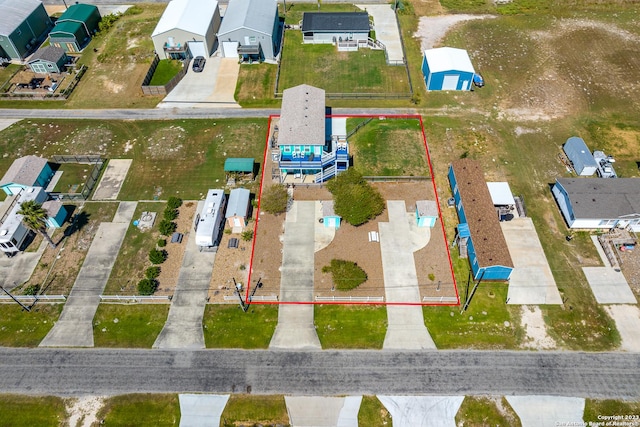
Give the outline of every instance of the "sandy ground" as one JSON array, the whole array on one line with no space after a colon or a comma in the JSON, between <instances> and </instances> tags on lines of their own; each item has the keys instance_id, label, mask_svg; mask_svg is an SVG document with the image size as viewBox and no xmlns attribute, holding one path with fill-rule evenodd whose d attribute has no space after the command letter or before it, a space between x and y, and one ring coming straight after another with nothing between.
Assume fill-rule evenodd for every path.
<instances>
[{"instance_id":1,"label":"sandy ground","mask_svg":"<svg viewBox=\"0 0 640 427\"><path fill-rule=\"evenodd\" d=\"M455 15L448 15L429 17L421 17L419 23L417 32L414 35L414 37L421 39L421 49L423 50L439 47L439 43L449 30L458 23L476 19L492 18L492 15L479 15L457 14Z\"/></svg>"},{"instance_id":2,"label":"sandy ground","mask_svg":"<svg viewBox=\"0 0 640 427\"><path fill-rule=\"evenodd\" d=\"M529 306L523 305L521 308L521 327L525 330L526 334L522 347L526 349L535 349L539 350L552 349L556 349L556 343L552 338L548 336L545 323L540 308L537 306Z\"/></svg>"},{"instance_id":3,"label":"sandy ground","mask_svg":"<svg viewBox=\"0 0 640 427\"><path fill-rule=\"evenodd\" d=\"M67 411L69 415L68 422L68 427L90 427L98 424L97 414L104 404L105 397L97 396L87 396L75 399L69 399L67 402Z\"/></svg>"}]
</instances>

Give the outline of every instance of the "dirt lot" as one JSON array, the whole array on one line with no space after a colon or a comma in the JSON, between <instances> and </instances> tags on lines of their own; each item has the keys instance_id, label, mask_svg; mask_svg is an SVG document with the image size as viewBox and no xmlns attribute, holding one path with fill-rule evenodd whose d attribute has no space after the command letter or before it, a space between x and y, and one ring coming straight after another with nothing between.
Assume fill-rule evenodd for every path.
<instances>
[{"instance_id":1,"label":"dirt lot","mask_svg":"<svg viewBox=\"0 0 640 427\"><path fill-rule=\"evenodd\" d=\"M16 73L11 80L11 85L10 92L16 94L23 94L43 96L50 93L58 93L62 90L67 87L66 79L70 79L72 77L65 73L61 74L54 73L46 74L37 74L27 68ZM39 87L30 88L30 87L21 88L17 85L24 84L29 84L34 79L39 80ZM51 92L47 89L51 88L54 83L58 83L55 92Z\"/></svg>"},{"instance_id":2,"label":"dirt lot","mask_svg":"<svg viewBox=\"0 0 640 427\"><path fill-rule=\"evenodd\" d=\"M621 269L628 283L636 296L637 299L640 300L640 248L637 244L633 251L619 251L620 259L622 262Z\"/></svg>"}]
</instances>

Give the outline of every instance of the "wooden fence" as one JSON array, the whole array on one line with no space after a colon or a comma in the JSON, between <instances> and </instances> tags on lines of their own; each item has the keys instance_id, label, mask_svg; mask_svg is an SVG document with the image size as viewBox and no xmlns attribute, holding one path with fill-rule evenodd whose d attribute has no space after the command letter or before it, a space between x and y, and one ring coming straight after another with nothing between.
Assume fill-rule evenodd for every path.
<instances>
[{"instance_id":1,"label":"wooden fence","mask_svg":"<svg viewBox=\"0 0 640 427\"><path fill-rule=\"evenodd\" d=\"M160 60L156 54L142 84L141 89L144 95L166 95L172 91L182 79L187 72L191 60L187 59L183 61L183 67L169 82L164 85L158 86L150 86L149 84L157 67Z\"/></svg>"}]
</instances>

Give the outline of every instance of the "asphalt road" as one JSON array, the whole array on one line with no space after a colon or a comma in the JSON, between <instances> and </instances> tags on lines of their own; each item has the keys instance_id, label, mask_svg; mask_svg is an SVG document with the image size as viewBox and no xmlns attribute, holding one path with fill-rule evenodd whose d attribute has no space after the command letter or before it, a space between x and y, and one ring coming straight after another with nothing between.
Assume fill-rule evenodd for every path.
<instances>
[{"instance_id":1,"label":"asphalt road","mask_svg":"<svg viewBox=\"0 0 640 427\"><path fill-rule=\"evenodd\" d=\"M623 399L640 399L640 354L620 353L445 351L399 352L377 351L313 351L309 352L218 350L184 351L93 349L16 349L0 348L0 390L5 393L48 394L67 396L94 394L104 395L143 392L190 392L310 395L375 394L402 395L547 395Z\"/></svg>"}]
</instances>

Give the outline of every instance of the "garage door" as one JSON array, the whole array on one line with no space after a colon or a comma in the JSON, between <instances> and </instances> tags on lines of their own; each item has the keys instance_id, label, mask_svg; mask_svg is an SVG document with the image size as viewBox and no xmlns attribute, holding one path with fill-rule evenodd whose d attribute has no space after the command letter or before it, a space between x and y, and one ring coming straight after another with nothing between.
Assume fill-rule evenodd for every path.
<instances>
[{"instance_id":1,"label":"garage door","mask_svg":"<svg viewBox=\"0 0 640 427\"><path fill-rule=\"evenodd\" d=\"M206 58L210 57L206 51L206 50L204 42L200 41L192 41L188 42L189 51L190 51L193 58L197 57L198 56L202 56Z\"/></svg>"},{"instance_id":2,"label":"garage door","mask_svg":"<svg viewBox=\"0 0 640 427\"><path fill-rule=\"evenodd\" d=\"M459 77L458 75L445 75L443 81L442 91L443 90L456 90L457 88Z\"/></svg>"},{"instance_id":3,"label":"garage door","mask_svg":"<svg viewBox=\"0 0 640 427\"><path fill-rule=\"evenodd\" d=\"M222 43L223 52L223 56L226 58L237 58L238 56L237 47L238 49L238 42L232 42L228 41Z\"/></svg>"}]
</instances>

